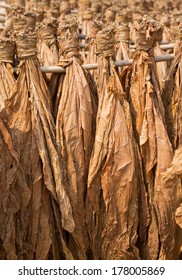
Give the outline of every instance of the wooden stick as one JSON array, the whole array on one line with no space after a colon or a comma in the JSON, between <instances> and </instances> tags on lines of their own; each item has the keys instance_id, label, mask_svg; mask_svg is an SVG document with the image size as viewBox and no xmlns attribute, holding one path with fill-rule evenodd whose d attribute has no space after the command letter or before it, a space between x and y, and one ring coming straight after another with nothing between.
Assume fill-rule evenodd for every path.
<instances>
[{"instance_id":1,"label":"wooden stick","mask_svg":"<svg viewBox=\"0 0 182 280\"><path fill-rule=\"evenodd\" d=\"M163 51L164 50L173 49L174 48L174 44L161 44L160 47ZM136 45L129 45L129 48L132 49L136 49Z\"/></svg>"},{"instance_id":2,"label":"wooden stick","mask_svg":"<svg viewBox=\"0 0 182 280\"><path fill-rule=\"evenodd\" d=\"M159 45L162 50L174 49L172 48L174 48L174 44L162 44L160 45ZM136 45L129 45L129 47L131 50L135 50L136 49ZM81 43L80 46L82 48L84 48L88 46L89 45L85 43ZM80 33L78 36L80 40Z\"/></svg>"},{"instance_id":3,"label":"wooden stick","mask_svg":"<svg viewBox=\"0 0 182 280\"><path fill-rule=\"evenodd\" d=\"M40 67L42 72L49 73L66 73L66 71L63 67L57 66L43 66L45 67ZM155 56L154 59L156 62L167 61L173 60L174 56L174 54L169 54L165 55ZM132 59L128 60L123 60L117 61L113 64L115 64L115 67L126 66L132 65ZM82 65L83 68L89 70L93 70L98 68L98 64L96 63L94 64L86 64Z\"/></svg>"},{"instance_id":4,"label":"wooden stick","mask_svg":"<svg viewBox=\"0 0 182 280\"><path fill-rule=\"evenodd\" d=\"M3 1L0 1L0 7L3 8L10 8L11 6Z\"/></svg>"}]
</instances>

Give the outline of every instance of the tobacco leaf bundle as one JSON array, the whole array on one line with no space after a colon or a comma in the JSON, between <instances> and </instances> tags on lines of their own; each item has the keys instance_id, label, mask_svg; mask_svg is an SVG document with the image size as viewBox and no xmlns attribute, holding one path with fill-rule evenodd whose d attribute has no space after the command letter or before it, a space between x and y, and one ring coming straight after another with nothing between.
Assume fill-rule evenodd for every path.
<instances>
[{"instance_id":1,"label":"tobacco leaf bundle","mask_svg":"<svg viewBox=\"0 0 182 280\"><path fill-rule=\"evenodd\" d=\"M139 259L138 251L136 247L138 219L138 210L137 167L132 138L133 138L131 120L128 104L124 97L124 93L117 73L116 72L112 58L114 51L114 43L113 30L107 28L97 34L98 72L98 89L99 101L96 125L96 132L93 150L89 166L88 184L87 205L87 225L91 242L92 255L94 259Z\"/></svg>"},{"instance_id":2,"label":"tobacco leaf bundle","mask_svg":"<svg viewBox=\"0 0 182 280\"><path fill-rule=\"evenodd\" d=\"M39 38L38 49L38 57L41 65L43 66L47 66L56 65L58 61L58 51L56 39L56 31L57 25L56 21L52 19L53 20L44 19L40 25L39 26L39 30L38 34Z\"/></svg>"},{"instance_id":3,"label":"tobacco leaf bundle","mask_svg":"<svg viewBox=\"0 0 182 280\"><path fill-rule=\"evenodd\" d=\"M15 249L14 243L13 245L15 228L11 227L11 222L15 223L12 219L18 208L19 208L19 204L20 198L17 199L17 203L13 205L13 201L17 194L16 189L12 190L11 186L11 182L15 177L16 172L19 158L16 152L13 148L11 137L7 129L5 120L3 118L3 111L6 105L6 101L10 98L12 93L12 89L15 83L15 79L13 74L13 70L12 66L14 58L15 50L15 43L12 39L6 38L1 38L0 40L1 44L0 49L0 155L1 153L0 160L0 180L1 184L0 193L0 207L1 211L0 218L0 239L4 245L0 250L0 254L3 254L3 259L9 259L16 258ZM26 185L25 187L25 193L26 191Z\"/></svg>"},{"instance_id":4,"label":"tobacco leaf bundle","mask_svg":"<svg viewBox=\"0 0 182 280\"><path fill-rule=\"evenodd\" d=\"M165 82L162 94L165 109L167 126L168 130L168 134L173 145L174 150L175 149L182 145L182 130L181 126L182 114L182 42L182 37L181 35L182 25L179 25L176 29L176 33L175 35L177 40L176 41L174 49L175 51L175 56L170 67L166 73Z\"/></svg>"},{"instance_id":5,"label":"tobacco leaf bundle","mask_svg":"<svg viewBox=\"0 0 182 280\"><path fill-rule=\"evenodd\" d=\"M65 176L65 181L66 189L70 199L73 210L73 214L75 223L75 230L72 232L68 241L68 245L75 259L86 259L89 246L89 241L85 221L85 199L87 179L88 167L91 152L93 143L94 135L96 108L95 94L90 86L90 76L81 66L82 61L80 57L78 40L76 32L77 28L77 24L71 19L67 18L58 30L58 36L60 51L60 65L66 68L66 74L60 75L56 103L56 137L59 153L64 162Z\"/></svg>"},{"instance_id":6,"label":"tobacco leaf bundle","mask_svg":"<svg viewBox=\"0 0 182 280\"><path fill-rule=\"evenodd\" d=\"M172 187L171 186L175 185L176 187L175 191L176 193L175 200L173 200L175 215L175 220L177 225L175 233L175 239L174 250L176 259L180 258L179 257L179 254L182 253L182 183L181 185L182 177L182 146L180 146L175 152L173 159L170 165L167 169L163 174L163 178L165 186L170 189Z\"/></svg>"},{"instance_id":7,"label":"tobacco leaf bundle","mask_svg":"<svg viewBox=\"0 0 182 280\"><path fill-rule=\"evenodd\" d=\"M14 70L12 66L14 60L15 48L15 43L12 39L8 38L1 38L0 41L0 112L4 107L6 99L10 98L12 89L14 85L15 81L14 74L13 75Z\"/></svg>"},{"instance_id":8,"label":"tobacco leaf bundle","mask_svg":"<svg viewBox=\"0 0 182 280\"><path fill-rule=\"evenodd\" d=\"M92 64L97 63L96 46L96 35L98 31L102 29L103 24L99 19L95 19L92 23L90 30L90 32L88 38L88 46L89 44L88 51L88 55L87 55L85 63L88 64ZM97 83L98 77L98 73L97 69L93 70L90 70L90 72L95 82Z\"/></svg>"},{"instance_id":9,"label":"tobacco leaf bundle","mask_svg":"<svg viewBox=\"0 0 182 280\"><path fill-rule=\"evenodd\" d=\"M151 50L160 36L161 32L161 25L153 20L146 17L135 22L135 28L137 32L137 48L131 68L128 95L131 108L134 129L136 138L140 147L141 155L143 163L143 172L146 184L146 188L148 193L149 209L149 225L147 235L147 243L142 250L143 258L150 259L166 259L175 258L174 246L175 242L174 236L175 236L176 225L174 217L176 195L175 190L175 184L170 189L166 188L161 174L169 167L173 156L172 146L167 133L164 115L164 109L161 98L161 94L154 59ZM169 229L170 224L170 233Z\"/></svg>"},{"instance_id":10,"label":"tobacco leaf bundle","mask_svg":"<svg viewBox=\"0 0 182 280\"><path fill-rule=\"evenodd\" d=\"M160 90L162 91L163 89L165 78L167 70L167 62L165 61L161 61L163 62L158 62L156 65L157 73L160 86ZM154 48L154 55L157 56L164 55L165 53L160 47L158 43Z\"/></svg>"},{"instance_id":11,"label":"tobacco leaf bundle","mask_svg":"<svg viewBox=\"0 0 182 280\"><path fill-rule=\"evenodd\" d=\"M10 150L10 172L8 168L7 170L11 175L7 176L7 184L5 184L7 189L6 198L4 203L11 199L13 206L9 205L6 211L6 215L4 225L4 235L2 239L7 252L7 258L30 259L48 259L50 254L52 259L59 258L72 258L71 254L65 244L62 234L62 227L69 231L74 231L74 223L72 215L72 209L62 181L63 174L60 168L60 160L57 153L55 141L55 127L51 109L52 105L50 95L40 70L40 66L36 56L36 49L37 37L35 33L31 31L31 27L21 31L15 30L17 54L20 61L18 78L14 86L11 97L6 101L6 105L3 113L3 119L6 124L5 129L2 125L2 133L4 135L4 142L5 150ZM29 23L25 16L21 17L22 22ZM19 26L15 20L14 26Z\"/></svg>"},{"instance_id":12,"label":"tobacco leaf bundle","mask_svg":"<svg viewBox=\"0 0 182 280\"><path fill-rule=\"evenodd\" d=\"M116 60L128 60L130 56L129 49L129 45L128 47L129 41L129 33L130 31L128 23L128 18L121 13L118 13L116 19L115 39L116 47L115 46L116 52Z\"/></svg>"}]
</instances>

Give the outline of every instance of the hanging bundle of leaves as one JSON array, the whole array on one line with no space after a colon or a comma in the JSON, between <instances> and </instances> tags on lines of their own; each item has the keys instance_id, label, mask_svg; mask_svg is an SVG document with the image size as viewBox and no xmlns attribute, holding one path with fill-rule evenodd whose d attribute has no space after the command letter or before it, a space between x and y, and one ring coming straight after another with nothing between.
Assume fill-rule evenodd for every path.
<instances>
[{"instance_id":1,"label":"hanging bundle of leaves","mask_svg":"<svg viewBox=\"0 0 182 280\"><path fill-rule=\"evenodd\" d=\"M6 38L1 38L0 41L0 171L1 169L0 176L0 207L1 211L0 216L0 240L3 245L0 249L0 255L4 257L1 259L16 259L14 238L15 232L15 223L11 228L11 224L14 223L13 218L17 211L19 207L18 203L19 199L14 204L13 201L16 195L16 189L13 190L11 187L11 180L13 180L15 176L15 171L17 167L18 159L17 153L14 150L12 144L10 135L5 124L6 123L3 117L5 105L8 99L11 98L12 93L12 89L15 83L15 79L13 75L13 70L12 66L14 58L15 50L15 43L12 39Z\"/></svg>"},{"instance_id":2,"label":"hanging bundle of leaves","mask_svg":"<svg viewBox=\"0 0 182 280\"><path fill-rule=\"evenodd\" d=\"M182 79L182 21L178 20L174 22L172 36L173 40L175 40L175 45L174 49L175 53L175 56L165 78L165 83L162 95L165 108L168 133L174 149L178 148L182 143L182 129L181 125L182 117Z\"/></svg>"},{"instance_id":3,"label":"hanging bundle of leaves","mask_svg":"<svg viewBox=\"0 0 182 280\"><path fill-rule=\"evenodd\" d=\"M68 239L68 245L75 259L86 259L89 243L85 220L85 201L87 178L89 160L93 144L95 123L96 108L95 93L93 90L93 84L91 88L89 75L81 66L82 61L79 52L79 44L77 34L77 24L71 16L70 18L66 18L58 29L58 36L60 52L60 60L59 65L63 66L66 70L66 74L60 75L56 100L56 137L59 154L63 158L65 171L65 180L66 190L69 196L73 210L73 214L75 225L75 230L73 231Z\"/></svg>"},{"instance_id":4,"label":"hanging bundle of leaves","mask_svg":"<svg viewBox=\"0 0 182 280\"><path fill-rule=\"evenodd\" d=\"M12 66L13 62L14 62L15 48L15 43L13 39L7 38L5 37L0 39L0 111L4 108L6 100L11 97L12 89L14 85L15 81L14 74L14 70Z\"/></svg>"},{"instance_id":5,"label":"hanging bundle of leaves","mask_svg":"<svg viewBox=\"0 0 182 280\"><path fill-rule=\"evenodd\" d=\"M176 225L174 217L175 205L177 199L175 191L175 184L170 189L166 188L161 175L171 163L173 153L171 144L168 137L164 117L164 111L155 63L152 50L161 32L161 25L157 22L147 17L145 17L135 22L137 51L136 49L132 66L129 71L129 79L128 96L131 108L134 129L136 138L140 147L143 164L143 172L148 193L149 207L150 214L148 231L147 232L147 242L142 251L143 258L148 259L166 259L175 258L175 252L174 250Z\"/></svg>"},{"instance_id":6,"label":"hanging bundle of leaves","mask_svg":"<svg viewBox=\"0 0 182 280\"><path fill-rule=\"evenodd\" d=\"M3 120L6 124L5 129L2 125L1 133L4 137L4 151L9 150L7 153L7 160L9 160L10 167L5 169L7 171L5 184L7 191L3 200L4 205L8 205L6 212L5 221L3 225L3 239L4 247L7 252L7 259L48 259L50 255L51 259L62 258L71 258L71 254L64 244L64 240L62 236L62 227L69 231L74 231L74 223L72 215L72 209L62 181L63 176L60 167L60 160L57 153L55 141L55 128L53 118L51 112L51 103L50 94L44 81L36 55L37 36L32 29L31 20L27 19L27 16L21 15L14 17L13 25L15 32L17 54L20 62L19 69L19 75L14 87L11 97L6 101L6 105L3 113Z\"/></svg>"},{"instance_id":7,"label":"hanging bundle of leaves","mask_svg":"<svg viewBox=\"0 0 182 280\"><path fill-rule=\"evenodd\" d=\"M98 91L99 101L96 125L96 132L93 150L89 166L88 184L87 205L87 225L91 242L92 255L94 259L139 259L138 251L136 247L138 219L138 189L137 185L138 171L138 166L136 160L136 145L133 135L130 112L118 75L114 67L114 35L112 28L105 28L96 35L98 62Z\"/></svg>"},{"instance_id":8,"label":"hanging bundle of leaves","mask_svg":"<svg viewBox=\"0 0 182 280\"><path fill-rule=\"evenodd\" d=\"M85 63L88 64L92 64L97 63L96 46L96 35L103 25L102 21L95 19L92 23L92 27L91 25L90 32L88 38L88 55L87 55ZM97 83L98 78L98 74L97 69L93 70L90 70L90 72L95 82Z\"/></svg>"},{"instance_id":9,"label":"hanging bundle of leaves","mask_svg":"<svg viewBox=\"0 0 182 280\"><path fill-rule=\"evenodd\" d=\"M115 31L115 44L116 60L129 60L130 56L129 46L130 34L130 30L128 24L128 19L126 15L125 16L121 13L118 13L116 17L116 23L115 21L116 26ZM119 71L121 72L123 69L120 67Z\"/></svg>"},{"instance_id":10,"label":"hanging bundle of leaves","mask_svg":"<svg viewBox=\"0 0 182 280\"><path fill-rule=\"evenodd\" d=\"M91 8L86 9L83 13L82 24L82 33L86 35L86 37L89 37L90 31L93 21L93 12Z\"/></svg>"},{"instance_id":11,"label":"hanging bundle of leaves","mask_svg":"<svg viewBox=\"0 0 182 280\"><path fill-rule=\"evenodd\" d=\"M162 41L167 42L165 43L169 43L171 41L171 37L170 30L171 32L170 25L170 19L168 15L166 15L166 12L161 18L160 22L164 25L164 27L162 37Z\"/></svg>"},{"instance_id":12,"label":"hanging bundle of leaves","mask_svg":"<svg viewBox=\"0 0 182 280\"><path fill-rule=\"evenodd\" d=\"M156 64L157 73L160 86L160 90L162 91L164 85L165 75L166 77L167 65L168 67L167 61L161 61ZM158 56L163 55L165 54L165 50L164 52L160 47L160 45L162 38L162 36L164 31L164 27L165 26L161 25L161 28L156 35L157 36L156 41L156 43L154 47L154 56Z\"/></svg>"},{"instance_id":13,"label":"hanging bundle of leaves","mask_svg":"<svg viewBox=\"0 0 182 280\"><path fill-rule=\"evenodd\" d=\"M176 253L176 258L179 258L180 253L182 256L182 183L181 185L182 179L182 146L180 146L175 152L173 159L168 169L164 172L163 177L165 185L167 188L171 188L171 186L175 185L176 187L175 191L176 193L176 198L177 198L175 202L176 203L176 207L174 208L175 212L175 220L177 225L175 235L175 245L174 250Z\"/></svg>"},{"instance_id":14,"label":"hanging bundle of leaves","mask_svg":"<svg viewBox=\"0 0 182 280\"><path fill-rule=\"evenodd\" d=\"M48 20L49 19L44 19L41 24L40 23L38 30L39 28L38 35L39 39L38 46L38 58L41 66L53 66L57 64L58 60L58 52L56 36L57 22L57 21L52 19ZM47 78L50 78L51 74L46 74Z\"/></svg>"}]
</instances>

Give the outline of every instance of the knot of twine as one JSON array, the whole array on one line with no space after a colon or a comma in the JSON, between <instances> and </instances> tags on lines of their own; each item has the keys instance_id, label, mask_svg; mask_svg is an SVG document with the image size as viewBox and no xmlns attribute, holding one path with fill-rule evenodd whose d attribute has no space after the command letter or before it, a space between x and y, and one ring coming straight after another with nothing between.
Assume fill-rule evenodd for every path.
<instances>
[{"instance_id":1,"label":"knot of twine","mask_svg":"<svg viewBox=\"0 0 182 280\"><path fill-rule=\"evenodd\" d=\"M57 38L59 45L59 56L61 56L61 60L69 60L73 57L81 58L79 51L79 41L78 37L77 32L78 25L76 21L76 18L72 16L68 16L61 24L61 26L59 26L57 34Z\"/></svg>"},{"instance_id":2,"label":"knot of twine","mask_svg":"<svg viewBox=\"0 0 182 280\"><path fill-rule=\"evenodd\" d=\"M114 47L114 35L113 28L104 28L101 32L100 30L96 36L96 45L97 51L96 53L98 56L111 57L113 56L115 52Z\"/></svg>"},{"instance_id":3,"label":"knot of twine","mask_svg":"<svg viewBox=\"0 0 182 280\"><path fill-rule=\"evenodd\" d=\"M116 25L115 33L116 31L115 37L116 43L123 42L127 42L128 44L130 37L130 30L128 26L129 25L123 25L125 24L117 26Z\"/></svg>"},{"instance_id":4,"label":"knot of twine","mask_svg":"<svg viewBox=\"0 0 182 280\"><path fill-rule=\"evenodd\" d=\"M13 62L15 54L15 41L11 39L7 38L1 38L0 41L0 62L14 63Z\"/></svg>"},{"instance_id":5,"label":"knot of twine","mask_svg":"<svg viewBox=\"0 0 182 280\"><path fill-rule=\"evenodd\" d=\"M55 36L57 27L55 22L49 22L46 20L45 19L42 23L41 25L40 23L39 30L39 36L41 41L46 43L50 46L51 46L56 43L56 38Z\"/></svg>"},{"instance_id":6,"label":"knot of twine","mask_svg":"<svg viewBox=\"0 0 182 280\"><path fill-rule=\"evenodd\" d=\"M36 14L32 12L28 12L23 15L26 17L27 21L26 28L25 26L26 30L28 30L32 32L35 30L36 22Z\"/></svg>"},{"instance_id":7,"label":"knot of twine","mask_svg":"<svg viewBox=\"0 0 182 280\"><path fill-rule=\"evenodd\" d=\"M74 34L68 29L65 33L58 37L59 47L59 56L61 56L61 60L69 60L73 57L81 58L79 51L79 42L78 38L77 33L74 33Z\"/></svg>"},{"instance_id":8,"label":"knot of twine","mask_svg":"<svg viewBox=\"0 0 182 280\"><path fill-rule=\"evenodd\" d=\"M43 21L44 17L44 16L46 13L45 8L43 4L44 3L41 3L37 2L36 4L36 8L35 6L33 7L32 8L32 12L35 13L36 18L36 22L40 23L41 22Z\"/></svg>"},{"instance_id":9,"label":"knot of twine","mask_svg":"<svg viewBox=\"0 0 182 280\"><path fill-rule=\"evenodd\" d=\"M13 25L13 29L15 32L19 32L23 29L25 28L27 21L26 19L23 15L18 17L13 17L12 19Z\"/></svg>"},{"instance_id":10,"label":"knot of twine","mask_svg":"<svg viewBox=\"0 0 182 280\"><path fill-rule=\"evenodd\" d=\"M98 32L99 31L102 29L103 23L100 21L93 21L91 26L90 29L88 37L88 39L96 38L96 35Z\"/></svg>"},{"instance_id":11,"label":"knot of twine","mask_svg":"<svg viewBox=\"0 0 182 280\"><path fill-rule=\"evenodd\" d=\"M65 32L69 29L71 30L69 31L74 33L77 32L78 26L77 20L76 16L75 16L71 14L69 15L67 15L63 18L65 19L60 20L58 29L57 30L57 36L59 36Z\"/></svg>"},{"instance_id":12,"label":"knot of twine","mask_svg":"<svg viewBox=\"0 0 182 280\"><path fill-rule=\"evenodd\" d=\"M19 32L23 30L24 30L28 33L29 31L32 32L35 30L36 21L36 17L35 14L31 13L26 13L24 14L18 14L12 18L13 25L13 29L15 32Z\"/></svg>"},{"instance_id":13,"label":"knot of twine","mask_svg":"<svg viewBox=\"0 0 182 280\"><path fill-rule=\"evenodd\" d=\"M134 22L134 27L136 31L136 48L140 50L150 51L156 44L157 42L161 42L162 39L163 27L160 23L150 18L146 17L142 18L141 18Z\"/></svg>"},{"instance_id":14,"label":"knot of twine","mask_svg":"<svg viewBox=\"0 0 182 280\"><path fill-rule=\"evenodd\" d=\"M17 54L19 59L33 58L36 56L37 52L37 35L34 33L28 33L28 34L23 31L16 34L16 42Z\"/></svg>"}]
</instances>

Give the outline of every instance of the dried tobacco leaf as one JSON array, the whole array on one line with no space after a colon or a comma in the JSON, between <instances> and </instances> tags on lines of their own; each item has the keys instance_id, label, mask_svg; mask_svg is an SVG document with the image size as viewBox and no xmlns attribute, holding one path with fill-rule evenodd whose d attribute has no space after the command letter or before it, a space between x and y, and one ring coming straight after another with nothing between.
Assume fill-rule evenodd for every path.
<instances>
[{"instance_id":1,"label":"dried tobacco leaf","mask_svg":"<svg viewBox=\"0 0 182 280\"><path fill-rule=\"evenodd\" d=\"M8 149L12 153L16 160L16 162L11 164L12 168L12 176L7 176L8 182L4 185L8 189L4 201L5 212L4 224L4 231L1 237L8 258L29 259L47 259L51 250L54 258L64 258L69 259L73 257L66 246L62 232L64 227L68 231L73 231L75 226L72 215L72 209L63 184L63 173L60 166L61 161L56 150L54 121L51 110L52 110L51 97L41 72L39 63L36 57L36 49L37 37L35 33L31 31L32 24L25 17L21 17L21 21L27 23L26 30L16 31L16 44L18 57L20 61L18 78L15 84L10 98L6 101L6 105L3 111L2 121L6 122L6 126L2 126L1 133ZM10 198L12 202L9 207L5 207ZM20 28L21 24L16 21L14 26ZM58 243L61 245L57 248ZM7 228L11 228L10 232Z\"/></svg>"},{"instance_id":2,"label":"dried tobacco leaf","mask_svg":"<svg viewBox=\"0 0 182 280\"><path fill-rule=\"evenodd\" d=\"M12 40L8 38L1 38L0 41L0 111L4 108L6 100L11 97L11 92L15 82L14 73L13 75L14 70L12 66L14 60L15 48L15 42Z\"/></svg>"},{"instance_id":3,"label":"dried tobacco leaf","mask_svg":"<svg viewBox=\"0 0 182 280\"><path fill-rule=\"evenodd\" d=\"M182 24L176 27L176 35L178 39L175 44L175 56L170 67L167 72L165 78L165 82L162 94L166 115L166 119L168 131L168 133L174 149L177 149L181 144L182 146L182 130L181 126L182 116L182 80L182 40L181 36L182 32Z\"/></svg>"},{"instance_id":4,"label":"dried tobacco leaf","mask_svg":"<svg viewBox=\"0 0 182 280\"><path fill-rule=\"evenodd\" d=\"M138 210L137 167L133 145L131 138L130 139L131 127L129 129L125 114L127 110L127 105L119 78L114 68L114 64L112 59L114 48L114 40L112 30L105 30L97 33L97 44L99 81L98 89L99 93L99 103L97 116L95 141L89 166L87 202L87 225L91 242L92 255L94 259L139 259L138 251L136 247L138 219Z\"/></svg>"},{"instance_id":5,"label":"dried tobacco leaf","mask_svg":"<svg viewBox=\"0 0 182 280\"><path fill-rule=\"evenodd\" d=\"M161 34L160 25L154 21L147 18L136 21L135 27L137 31L137 43L138 49L135 54L131 70L131 74L129 94L129 99L136 138L140 146L141 153L144 169L144 176L148 192L148 196L150 208L150 221L146 246L142 253L144 258L149 259L166 259L175 258L174 246L175 242L174 237L175 236L176 224L174 218L174 203L176 196L174 184L170 190L166 188L161 175L170 165L173 155L172 147L168 137L164 117L164 109L162 103L160 89L155 64L150 51L158 39L157 31ZM175 197L169 204L169 197ZM168 231L170 223L170 233Z\"/></svg>"},{"instance_id":6,"label":"dried tobacco leaf","mask_svg":"<svg viewBox=\"0 0 182 280\"><path fill-rule=\"evenodd\" d=\"M130 55L129 44L129 33L130 31L128 23L128 18L121 13L118 13L116 19L115 40L115 44L116 60L129 60L131 53ZM124 68L122 69L120 66L119 71L120 73Z\"/></svg>"},{"instance_id":7,"label":"dried tobacco leaf","mask_svg":"<svg viewBox=\"0 0 182 280\"><path fill-rule=\"evenodd\" d=\"M42 66L52 66L57 64L58 60L58 52L56 38L55 36L56 32L57 24L55 20L50 20L44 19L44 20L39 26L38 39L39 37L38 50L38 58L41 65Z\"/></svg>"},{"instance_id":8,"label":"dried tobacco leaf","mask_svg":"<svg viewBox=\"0 0 182 280\"><path fill-rule=\"evenodd\" d=\"M75 29L71 26L75 22L66 20L59 30L59 46L61 51L61 55L59 65L66 67L66 75L60 75L59 84L60 93L57 94L56 107L56 137L59 153L64 162L65 176L65 186L70 199L73 210L73 215L75 223L75 229L71 234L69 238L68 245L75 259L86 259L89 246L89 241L85 221L85 199L87 179L88 167L93 141L94 134L96 109L95 98L89 84L90 82L87 78L86 72L82 69L79 51L78 39L75 32Z\"/></svg>"}]
</instances>

